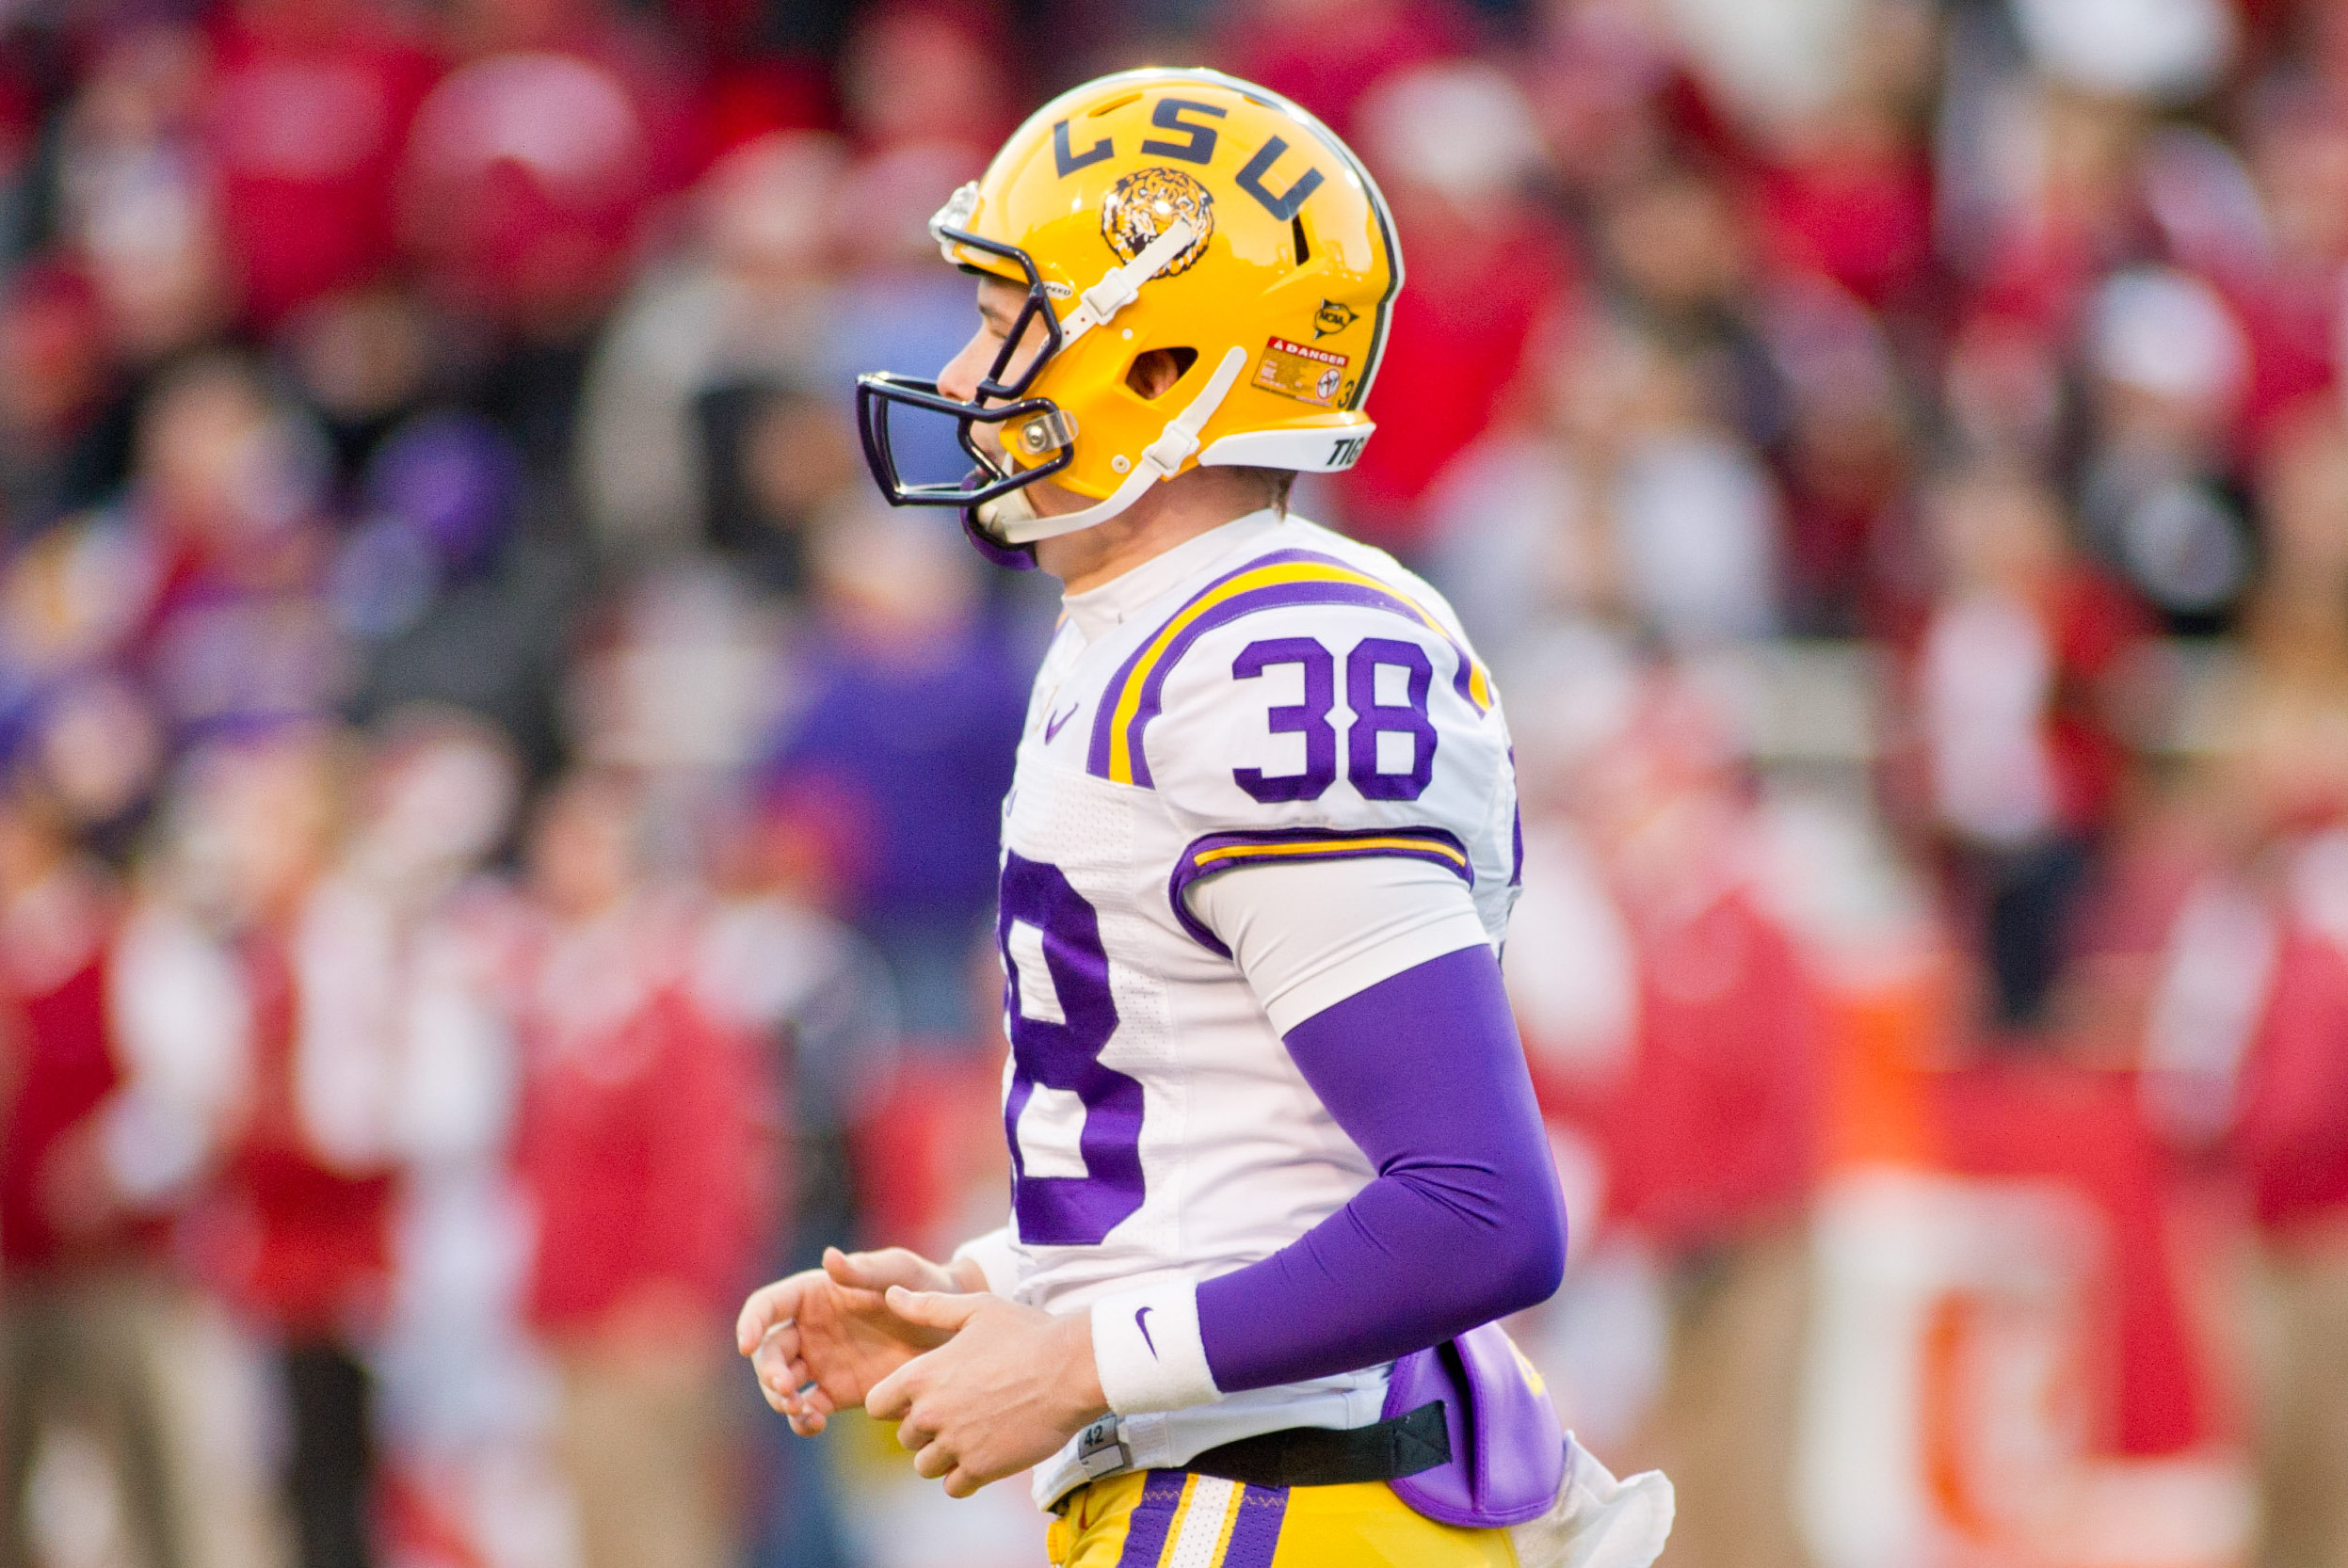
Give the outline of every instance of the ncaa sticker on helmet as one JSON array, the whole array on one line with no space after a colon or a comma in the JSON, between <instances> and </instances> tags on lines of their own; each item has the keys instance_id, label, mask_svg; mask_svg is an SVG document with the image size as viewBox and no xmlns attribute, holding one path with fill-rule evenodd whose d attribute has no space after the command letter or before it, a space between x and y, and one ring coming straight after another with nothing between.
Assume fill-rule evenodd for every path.
<instances>
[{"instance_id":1,"label":"ncaa sticker on helmet","mask_svg":"<svg viewBox=\"0 0 2348 1568\"><path fill-rule=\"evenodd\" d=\"M956 505L990 555L1026 565L1024 546L1118 516L1152 485L1201 464L1333 472L1353 466L1375 425L1361 409L1375 377L1404 267L1386 201L1359 160L1332 132L1290 101L1210 70L1141 70L1102 77L1048 103L1009 138L980 180L957 191L929 225L947 261L1020 286L1026 298L1000 354L971 401L942 395L934 381L881 373L859 377L859 420L868 461L892 504ZM890 440L890 411L900 405L952 416L975 470L961 485L908 483L898 472ZM1128 385L1135 360L1153 350L1172 350L1182 372L1155 398ZM1021 490L1043 478L1095 504L1075 512L1039 517ZM974 439L980 424L1001 429L1000 453Z\"/></svg>"}]
</instances>

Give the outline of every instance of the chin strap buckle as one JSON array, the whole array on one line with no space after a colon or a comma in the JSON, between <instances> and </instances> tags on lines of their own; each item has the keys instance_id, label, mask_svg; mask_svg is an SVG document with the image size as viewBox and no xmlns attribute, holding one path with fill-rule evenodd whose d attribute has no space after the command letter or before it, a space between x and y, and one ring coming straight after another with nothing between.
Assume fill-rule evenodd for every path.
<instances>
[{"instance_id":1,"label":"chin strap buckle","mask_svg":"<svg viewBox=\"0 0 2348 1568\"><path fill-rule=\"evenodd\" d=\"M1159 438L1142 450L1141 468L1156 470L1163 476L1172 476L1201 444L1199 432L1224 401L1246 363L1246 351L1236 344L1228 351L1197 398L1166 425Z\"/></svg>"},{"instance_id":2,"label":"chin strap buckle","mask_svg":"<svg viewBox=\"0 0 2348 1568\"><path fill-rule=\"evenodd\" d=\"M1062 349L1096 326L1103 325L1137 297L1141 287L1191 245L1195 232L1188 219L1178 217L1126 264L1110 269L1097 284L1081 292L1078 305L1062 324Z\"/></svg>"},{"instance_id":3,"label":"chin strap buckle","mask_svg":"<svg viewBox=\"0 0 2348 1568\"><path fill-rule=\"evenodd\" d=\"M1027 544L1090 527L1123 513L1150 486L1175 474L1201 443L1199 433L1228 395L1247 360L1246 349L1235 344L1227 350L1208 382L1183 411L1168 421L1160 437L1144 448L1139 460L1110 497L1079 512L1048 516L1030 514L1023 520L1005 516L1000 529L1005 543Z\"/></svg>"}]
</instances>

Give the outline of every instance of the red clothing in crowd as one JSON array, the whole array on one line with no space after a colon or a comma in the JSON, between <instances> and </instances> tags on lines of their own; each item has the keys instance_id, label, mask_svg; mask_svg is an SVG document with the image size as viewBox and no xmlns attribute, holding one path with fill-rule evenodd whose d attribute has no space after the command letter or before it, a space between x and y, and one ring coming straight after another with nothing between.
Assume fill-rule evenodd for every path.
<instances>
[{"instance_id":1,"label":"red clothing in crowd","mask_svg":"<svg viewBox=\"0 0 2348 1568\"><path fill-rule=\"evenodd\" d=\"M471 307L528 324L558 324L601 308L624 284L636 259L637 225L651 203L689 181L701 152L700 132L662 63L629 35L581 25L528 49L485 56L460 64L436 86L417 113L405 156L399 199L405 237L442 292Z\"/></svg>"},{"instance_id":2,"label":"red clothing in crowd","mask_svg":"<svg viewBox=\"0 0 2348 1568\"><path fill-rule=\"evenodd\" d=\"M2338 376L2336 336L2340 317L2338 272L2326 269L2311 274L2276 271L2251 278L2227 290L2227 298L2244 329L2250 349L2250 373L2243 419L2253 445L2281 419L2312 397L2332 390Z\"/></svg>"},{"instance_id":3,"label":"red clothing in crowd","mask_svg":"<svg viewBox=\"0 0 2348 1568\"><path fill-rule=\"evenodd\" d=\"M544 1330L586 1330L642 1289L676 1287L717 1314L730 1313L757 1260L764 1205L763 1134L772 1126L768 1088L750 1042L718 1024L694 998L686 982L680 933L662 921L622 915L597 928L553 937L524 1027L525 1081L516 1159L538 1220L537 1256L528 1294L529 1317Z\"/></svg>"},{"instance_id":4,"label":"red clothing in crowd","mask_svg":"<svg viewBox=\"0 0 2348 1568\"><path fill-rule=\"evenodd\" d=\"M118 1224L91 1236L62 1238L53 1226L49 1194L53 1160L68 1138L88 1133L90 1120L123 1080L107 1011L108 922L94 895L76 888L13 925L0 950L0 1009L4 1009L14 1096L0 1128L0 1258L9 1272L157 1250L165 1243L165 1226L152 1217Z\"/></svg>"},{"instance_id":5,"label":"red clothing in crowd","mask_svg":"<svg viewBox=\"0 0 2348 1568\"><path fill-rule=\"evenodd\" d=\"M1932 262L1932 193L1929 168L1920 157L1893 152L1869 159L1838 148L1828 154L1761 171L1754 191L1763 239L1782 269L1827 277L1876 310L1904 302L1919 288Z\"/></svg>"},{"instance_id":6,"label":"red clothing in crowd","mask_svg":"<svg viewBox=\"0 0 2348 1568\"><path fill-rule=\"evenodd\" d=\"M2338 936L2310 926L2304 919L2285 922L2266 1003L2246 1064L2237 1143L2261 1224L2282 1231L2348 1213L2348 950Z\"/></svg>"},{"instance_id":7,"label":"red clothing in crowd","mask_svg":"<svg viewBox=\"0 0 2348 1568\"><path fill-rule=\"evenodd\" d=\"M1393 307L1388 344L1366 410L1380 422L1376 437L1342 481L1352 532L1383 547L1408 550L1422 535L1419 503L1448 464L1488 429L1521 371L1536 325L1567 288L1570 270L1551 234L1532 221L1491 234L1473 232L1430 213L1437 228L1414 228L1407 210L1398 219L1404 231L1426 235L1407 251L1408 280Z\"/></svg>"},{"instance_id":8,"label":"red clothing in crowd","mask_svg":"<svg viewBox=\"0 0 2348 1568\"><path fill-rule=\"evenodd\" d=\"M291 1334L335 1334L378 1312L387 1304L394 1176L384 1170L346 1171L330 1162L304 1130L295 1078L300 1008L285 937L262 933L247 940L240 952L249 1011L251 1064L246 1119L220 1182L223 1225L215 1236L229 1294L255 1316Z\"/></svg>"},{"instance_id":9,"label":"red clothing in crowd","mask_svg":"<svg viewBox=\"0 0 2348 1568\"><path fill-rule=\"evenodd\" d=\"M242 270L247 309L263 325L331 290L372 280L395 259L393 185L411 120L439 70L429 54L389 25L377 8L331 0L298 0L241 10L217 40L205 132L218 178L230 247Z\"/></svg>"},{"instance_id":10,"label":"red clothing in crowd","mask_svg":"<svg viewBox=\"0 0 2348 1568\"><path fill-rule=\"evenodd\" d=\"M1350 139L1358 133L1353 111L1377 84L1413 66L1462 56L1472 42L1472 34L1458 8L1438 0L1352 0L1339 5L1282 8L1286 14L1262 15L1249 7L1233 8L1238 24L1217 52L1235 74L1287 96Z\"/></svg>"},{"instance_id":11,"label":"red clothing in crowd","mask_svg":"<svg viewBox=\"0 0 2348 1568\"><path fill-rule=\"evenodd\" d=\"M2100 825L2108 817L2130 767L2130 748L2112 730L2104 684L2116 674L2124 658L2144 644L2151 629L2146 612L2125 590L2099 572L2081 568L2064 575L2052 585L2042 609L2058 672L2047 726L2058 780L2058 806L2065 824L2076 828Z\"/></svg>"},{"instance_id":12,"label":"red clothing in crowd","mask_svg":"<svg viewBox=\"0 0 2348 1568\"><path fill-rule=\"evenodd\" d=\"M1694 911L1632 916L1637 969L1637 1025L1628 1070L1597 1090L1554 1081L1540 1084L1547 1107L1592 1133L1605 1160L1605 1219L1628 1224L1668 1248L1692 1248L1732 1240L1800 1216L1816 1176L1824 1070L1818 995L1793 940L1749 891L1740 888Z\"/></svg>"}]
</instances>

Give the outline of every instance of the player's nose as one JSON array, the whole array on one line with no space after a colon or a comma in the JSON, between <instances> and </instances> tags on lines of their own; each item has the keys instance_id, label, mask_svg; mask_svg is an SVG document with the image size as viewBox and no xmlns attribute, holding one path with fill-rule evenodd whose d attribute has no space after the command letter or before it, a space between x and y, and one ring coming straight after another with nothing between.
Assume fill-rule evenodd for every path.
<instances>
[{"instance_id":1,"label":"player's nose","mask_svg":"<svg viewBox=\"0 0 2348 1568\"><path fill-rule=\"evenodd\" d=\"M937 384L941 394L964 402L974 401L987 366L992 337L983 329L974 335L940 373Z\"/></svg>"}]
</instances>

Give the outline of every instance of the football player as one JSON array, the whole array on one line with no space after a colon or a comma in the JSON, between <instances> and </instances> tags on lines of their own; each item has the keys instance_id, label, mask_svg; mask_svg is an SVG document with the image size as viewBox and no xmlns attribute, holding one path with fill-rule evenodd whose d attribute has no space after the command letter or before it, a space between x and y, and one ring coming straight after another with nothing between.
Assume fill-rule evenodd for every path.
<instances>
[{"instance_id":1,"label":"football player","mask_svg":"<svg viewBox=\"0 0 2348 1568\"><path fill-rule=\"evenodd\" d=\"M1661 1476L1618 1483L1559 1432L1552 1407L1493 1320L1549 1297L1563 1271L1566 1216L1497 963L1520 866L1510 739L1489 678L1441 597L1393 560L1287 512L1293 476L1349 468L1375 428L1364 411L1404 269L1387 206L1367 171L1329 130L1276 94L1204 70L1112 74L1045 105L931 222L946 260L975 277L980 327L936 382L867 375L858 403L869 463L893 504L954 506L983 552L1061 579L1066 612L1037 677L1004 819L998 929L1010 1042L1003 1111L1014 1171L1009 1223L937 1263L902 1251L844 1256L755 1293L738 1327L768 1400L805 1434L851 1405L893 1421L918 1469L957 1496L1032 1465L1059 1564L1495 1564L1573 1560L1639 1568L1660 1549L1670 1503ZM909 408L953 419L976 469L962 484L919 484L899 472L892 416Z\"/></svg>"}]
</instances>

